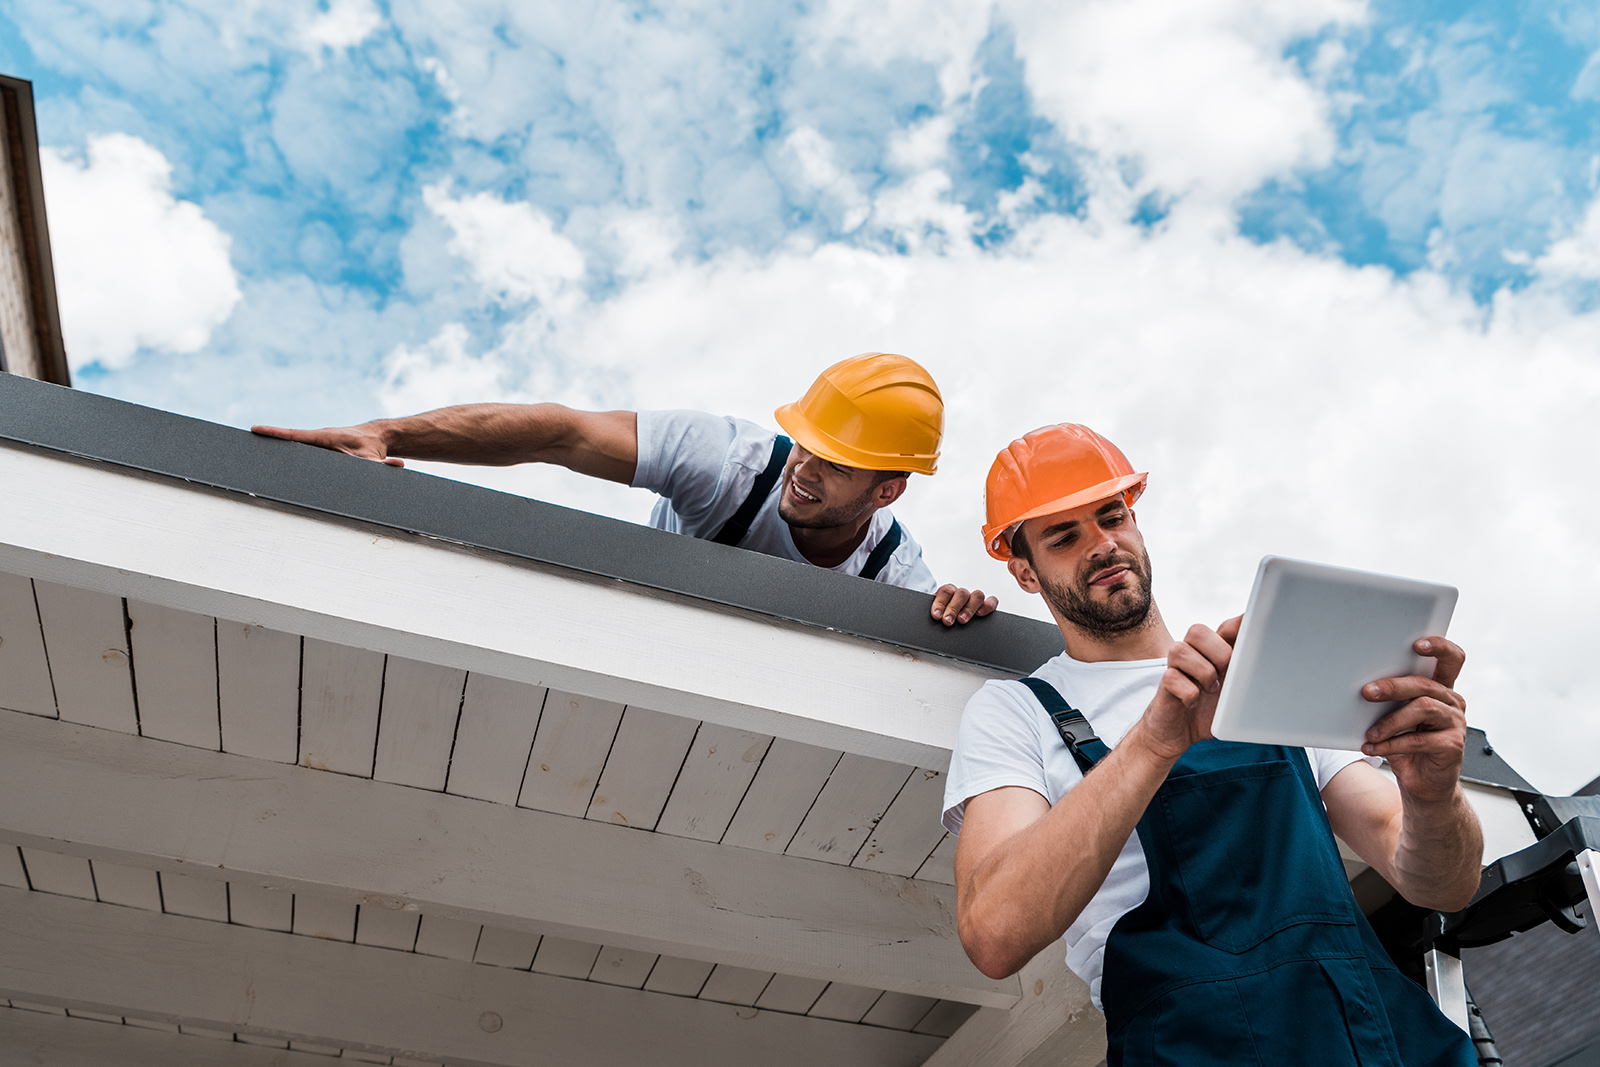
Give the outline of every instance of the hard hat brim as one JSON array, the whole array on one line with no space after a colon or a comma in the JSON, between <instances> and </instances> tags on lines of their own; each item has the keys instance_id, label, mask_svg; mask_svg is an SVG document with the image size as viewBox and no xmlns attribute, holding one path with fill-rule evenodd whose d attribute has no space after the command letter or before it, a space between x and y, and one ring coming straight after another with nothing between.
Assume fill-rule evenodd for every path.
<instances>
[{"instance_id":1,"label":"hard hat brim","mask_svg":"<svg viewBox=\"0 0 1600 1067\"><path fill-rule=\"evenodd\" d=\"M791 438L811 453L831 462L853 468L876 471L907 471L931 475L936 472L939 453L928 455L890 454L871 452L853 448L823 431L802 413L794 402L778 407L774 413L775 419Z\"/></svg>"},{"instance_id":2,"label":"hard hat brim","mask_svg":"<svg viewBox=\"0 0 1600 1067\"><path fill-rule=\"evenodd\" d=\"M1148 471L1118 477L1034 507L1023 514L1009 518L984 529L985 548L992 557L1004 562L1014 558L1005 534L1011 528L1027 520L1055 514L1114 497L1134 489L1132 504L1143 492L1148 476Z\"/></svg>"}]
</instances>

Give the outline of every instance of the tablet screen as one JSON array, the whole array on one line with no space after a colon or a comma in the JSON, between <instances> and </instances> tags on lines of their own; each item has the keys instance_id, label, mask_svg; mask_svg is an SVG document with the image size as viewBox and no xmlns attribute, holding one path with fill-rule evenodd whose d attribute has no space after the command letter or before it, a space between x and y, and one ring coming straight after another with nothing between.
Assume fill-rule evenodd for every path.
<instances>
[{"instance_id":1,"label":"tablet screen","mask_svg":"<svg viewBox=\"0 0 1600 1067\"><path fill-rule=\"evenodd\" d=\"M1213 723L1213 734L1221 739L1342 749L1360 749L1367 728L1396 705L1371 703L1361 698L1360 687L1379 678L1432 673L1433 660L1415 655L1410 646L1419 637L1444 634L1458 594L1451 586L1269 556L1260 565Z\"/></svg>"}]
</instances>

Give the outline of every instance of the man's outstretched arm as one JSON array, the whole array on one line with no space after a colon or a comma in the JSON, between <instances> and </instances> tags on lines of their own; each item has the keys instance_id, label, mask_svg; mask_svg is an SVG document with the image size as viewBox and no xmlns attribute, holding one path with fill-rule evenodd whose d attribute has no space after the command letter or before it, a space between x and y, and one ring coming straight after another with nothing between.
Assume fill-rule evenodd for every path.
<instances>
[{"instance_id":1,"label":"man's outstretched arm","mask_svg":"<svg viewBox=\"0 0 1600 1067\"><path fill-rule=\"evenodd\" d=\"M402 467L405 458L491 466L505 466L530 462L555 463L582 474L631 485L638 461L637 416L633 411L586 412L551 403L525 405L488 403L452 406L401 418L375 420L355 426L305 430L256 425L251 432L309 444Z\"/></svg>"},{"instance_id":2,"label":"man's outstretched arm","mask_svg":"<svg viewBox=\"0 0 1600 1067\"><path fill-rule=\"evenodd\" d=\"M1365 754L1386 757L1396 779L1393 783L1365 762L1354 763L1335 775L1322 792L1333 830L1412 904L1451 912L1465 906L1479 885L1483 855L1482 829L1459 784L1466 737L1465 700L1452 689L1466 658L1460 647L1441 637L1419 639L1414 650L1437 661L1433 676L1383 679L1363 688L1363 697L1374 702L1405 701L1368 730Z\"/></svg>"}]
</instances>

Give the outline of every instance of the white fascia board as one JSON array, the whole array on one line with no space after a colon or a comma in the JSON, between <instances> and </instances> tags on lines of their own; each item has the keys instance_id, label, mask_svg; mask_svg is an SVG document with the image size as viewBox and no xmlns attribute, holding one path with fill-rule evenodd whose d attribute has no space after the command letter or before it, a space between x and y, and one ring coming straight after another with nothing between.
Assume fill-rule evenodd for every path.
<instances>
[{"instance_id":1,"label":"white fascia board","mask_svg":"<svg viewBox=\"0 0 1600 1067\"><path fill-rule=\"evenodd\" d=\"M639 1062L675 1067L739 1067L752 1061L782 1067L818 1064L915 1066L938 1047L939 1038L747 1008L598 983L217 923L0 887L0 996L236 1033L246 1033L466 1065L554 1063L583 1067Z\"/></svg>"},{"instance_id":2,"label":"white fascia board","mask_svg":"<svg viewBox=\"0 0 1600 1067\"><path fill-rule=\"evenodd\" d=\"M628 948L983 1005L1011 1006L1020 996L1017 980L988 980L967 960L956 935L953 887L835 864L684 838L148 739L0 710L0 842L212 879L259 882L318 895Z\"/></svg>"},{"instance_id":3,"label":"white fascia board","mask_svg":"<svg viewBox=\"0 0 1600 1067\"><path fill-rule=\"evenodd\" d=\"M988 675L979 668L878 643L390 530L336 520L128 471L0 443L0 479L8 498L0 513L0 570L289 632L657 710L919 767L945 770L963 705Z\"/></svg>"}]
</instances>

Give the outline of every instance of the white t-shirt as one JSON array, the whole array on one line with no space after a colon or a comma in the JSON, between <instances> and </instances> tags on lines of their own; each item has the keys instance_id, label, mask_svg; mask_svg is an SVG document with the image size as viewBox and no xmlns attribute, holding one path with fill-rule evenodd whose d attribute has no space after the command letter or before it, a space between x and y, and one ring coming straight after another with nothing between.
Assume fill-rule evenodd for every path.
<instances>
[{"instance_id":1,"label":"white t-shirt","mask_svg":"<svg viewBox=\"0 0 1600 1067\"><path fill-rule=\"evenodd\" d=\"M969 701L964 710L946 784L943 823L952 834L959 834L966 800L1005 785L1034 789L1053 804L1083 779L1078 766L1042 705L1020 681L988 681ZM1115 746L1142 715L1155 695L1166 666L1166 659L1082 663L1062 653L1032 673L1054 686L1071 705L1081 711L1107 746ZM1144 901L1149 891L1148 867L1136 832L1124 846L1097 894L1064 934L1067 967L1089 984L1094 1005L1100 1007L1100 982L1106 942L1116 921ZM1364 757L1358 752L1306 749L1319 791L1343 768Z\"/></svg>"},{"instance_id":2,"label":"white t-shirt","mask_svg":"<svg viewBox=\"0 0 1600 1067\"><path fill-rule=\"evenodd\" d=\"M632 485L660 494L650 519L651 527L701 538L712 538L749 496L755 481L768 464L776 434L746 420L694 411L639 411L637 417L638 461ZM762 505L739 547L810 565L794 543L788 524L778 515L781 479ZM920 546L902 524L902 539L875 580L932 594L938 586L923 560ZM874 515L866 537L851 556L832 570L856 576L895 521L888 508L880 508Z\"/></svg>"}]
</instances>

